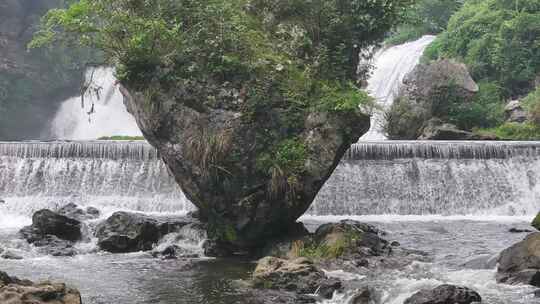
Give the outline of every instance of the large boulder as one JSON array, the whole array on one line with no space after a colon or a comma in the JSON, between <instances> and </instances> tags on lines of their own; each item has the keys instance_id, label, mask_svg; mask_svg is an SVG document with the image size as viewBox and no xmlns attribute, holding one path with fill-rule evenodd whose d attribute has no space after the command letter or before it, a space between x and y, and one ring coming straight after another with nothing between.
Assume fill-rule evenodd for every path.
<instances>
[{"instance_id":1,"label":"large boulder","mask_svg":"<svg viewBox=\"0 0 540 304\"><path fill-rule=\"evenodd\" d=\"M478 85L474 82L465 65L451 60L440 60L425 64L420 64L404 78L402 87L391 108L387 114L386 131L391 139L406 139L413 140L422 137L426 139L452 139L466 137L471 135L452 127L437 125L437 130L427 124L430 119L436 117L445 121L446 116L449 111L449 107L456 103L467 103L471 101L479 90ZM451 128L451 132L445 132Z\"/></svg>"},{"instance_id":2,"label":"large boulder","mask_svg":"<svg viewBox=\"0 0 540 304\"><path fill-rule=\"evenodd\" d=\"M510 100L512 101L508 102L504 109L505 113L505 117L507 122L522 123L526 122L528 119L528 114L523 105L522 105L520 100Z\"/></svg>"},{"instance_id":3,"label":"large boulder","mask_svg":"<svg viewBox=\"0 0 540 304\"><path fill-rule=\"evenodd\" d=\"M252 276L252 282L255 288L260 288L289 291L299 294L313 294L317 293L325 298L331 298L334 292L342 288L341 282L335 279L330 279L308 259L302 258L291 260L286 260L273 257L265 257L259 261L255 270Z\"/></svg>"},{"instance_id":4,"label":"large boulder","mask_svg":"<svg viewBox=\"0 0 540 304\"><path fill-rule=\"evenodd\" d=\"M21 280L17 278L8 276L5 272L0 272L0 303L13 304L81 304L82 302L80 293L75 289L67 287L65 284L48 282L36 283L26 280Z\"/></svg>"},{"instance_id":5,"label":"large boulder","mask_svg":"<svg viewBox=\"0 0 540 304\"><path fill-rule=\"evenodd\" d=\"M465 287L460 287L452 285L448 285L444 284L433 289L425 289L416 293L405 301L404 304L465 304L478 303L482 301L481 296L475 291Z\"/></svg>"},{"instance_id":6,"label":"large boulder","mask_svg":"<svg viewBox=\"0 0 540 304\"><path fill-rule=\"evenodd\" d=\"M459 129L456 125L449 123L445 122L438 118L432 118L424 124L421 130L420 136L417 138L420 140L495 140L499 139L496 136L487 134L478 134L471 132Z\"/></svg>"},{"instance_id":7,"label":"large boulder","mask_svg":"<svg viewBox=\"0 0 540 304\"><path fill-rule=\"evenodd\" d=\"M73 242L80 240L82 237L82 223L76 219L70 218L47 209L43 209L34 213L32 220L32 225L24 228L21 231L22 236L31 243L34 243L48 236L53 236L61 240Z\"/></svg>"},{"instance_id":8,"label":"large boulder","mask_svg":"<svg viewBox=\"0 0 540 304\"><path fill-rule=\"evenodd\" d=\"M534 233L529 235L522 241L502 251L499 258L499 262L497 278L498 282L513 284L517 284L522 283L540 287L540 233Z\"/></svg>"},{"instance_id":9,"label":"large boulder","mask_svg":"<svg viewBox=\"0 0 540 304\"><path fill-rule=\"evenodd\" d=\"M101 249L114 253L121 253L151 250L156 243L165 235L178 230L194 220L185 218L156 218L141 214L125 212L116 212L105 221L97 226L95 235L98 239L98 244Z\"/></svg>"},{"instance_id":10,"label":"large boulder","mask_svg":"<svg viewBox=\"0 0 540 304\"><path fill-rule=\"evenodd\" d=\"M315 108L291 109L287 103L275 96L266 96L264 111L254 106L247 93L250 89L239 83L215 83L184 80L168 88L155 87L157 93L149 101L148 94L127 85L121 89L125 97L124 101L130 113L134 115L146 139L157 149L185 194L199 209L202 217L208 220L209 238L241 248L252 248L260 246L270 237L282 234L306 211L349 147L359 139L369 128L369 117L356 108L345 111L333 111Z\"/></svg>"}]
</instances>

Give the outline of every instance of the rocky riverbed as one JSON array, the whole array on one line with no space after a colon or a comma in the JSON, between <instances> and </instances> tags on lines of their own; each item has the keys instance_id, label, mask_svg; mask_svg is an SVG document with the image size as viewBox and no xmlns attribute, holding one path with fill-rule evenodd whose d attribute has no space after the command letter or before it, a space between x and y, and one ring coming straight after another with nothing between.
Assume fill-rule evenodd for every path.
<instances>
[{"instance_id":1,"label":"rocky riverbed","mask_svg":"<svg viewBox=\"0 0 540 304\"><path fill-rule=\"evenodd\" d=\"M257 266L257 258L207 258L203 252L212 248L204 244L204 227L192 217L177 215L160 216L121 212L97 215L96 211L72 207L54 212L55 224L64 216L80 222L81 235L54 236L62 242L70 242L72 254L55 256L43 246L28 243L19 231L22 227L0 228L0 248L18 259L1 259L2 270L12 275L37 281L49 280L64 282L79 289L85 304L125 303L217 303L367 303L427 303L421 299L463 299L469 303L480 296L484 303L502 304L513 303L534 303L534 286L498 284L496 262L498 253L527 237L527 232L520 233L510 232L531 229L528 218L500 217L485 220L479 218L373 217L357 218L361 223L349 221L339 223L339 218L302 218L304 225L312 234L302 235L303 245L291 240L273 244L274 249L289 247L281 253L273 252L276 257L263 259ZM320 244L340 243L342 236L352 236L347 227L362 230L351 252L344 247L340 257L322 258L331 253L317 251ZM126 237L124 250L110 250L105 239ZM53 228L39 223L40 217L35 216L33 224L22 232ZM37 233L52 240L54 229ZM150 236L150 245L140 240ZM268 247L260 256L271 254ZM297 253L297 257L290 256L291 249ZM48 214L42 211L38 215Z\"/></svg>"}]
</instances>

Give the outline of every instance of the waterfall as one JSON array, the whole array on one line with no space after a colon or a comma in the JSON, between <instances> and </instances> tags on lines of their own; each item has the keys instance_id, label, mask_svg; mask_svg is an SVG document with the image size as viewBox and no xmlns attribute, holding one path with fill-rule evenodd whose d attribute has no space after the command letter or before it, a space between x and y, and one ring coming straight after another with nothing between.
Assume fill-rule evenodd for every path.
<instances>
[{"instance_id":1,"label":"waterfall","mask_svg":"<svg viewBox=\"0 0 540 304\"><path fill-rule=\"evenodd\" d=\"M0 143L0 198L6 202L0 205L0 214L10 214L29 217L34 211L44 208L54 209L71 202L84 206L93 206L107 213L119 210L172 213L185 212L193 209L192 205L185 197L152 147L144 142L18 142L16 143Z\"/></svg>"},{"instance_id":2,"label":"waterfall","mask_svg":"<svg viewBox=\"0 0 540 304\"><path fill-rule=\"evenodd\" d=\"M136 123L132 115L128 113L123 103L123 98L115 84L116 80L113 74L113 69L102 67L89 69L86 73L86 78L85 85L88 89L85 94L84 99L84 104L81 104L81 96L70 98L63 103L52 122L51 131L55 139L88 140L95 139L105 136L123 135L128 136L142 136L141 132Z\"/></svg>"},{"instance_id":3,"label":"waterfall","mask_svg":"<svg viewBox=\"0 0 540 304\"><path fill-rule=\"evenodd\" d=\"M362 142L352 146L343 160L319 194L308 215L363 215L367 214L444 215L528 215L536 213L540 207L540 142L438 142L385 141L381 142ZM9 214L27 217L40 208L53 208L71 202L86 206L94 206L106 211L127 210L150 212L186 212L193 208L173 179L155 149L145 142L119 142L91 141L87 142L32 142L0 143L0 198L7 202L0 205L0 214Z\"/></svg>"},{"instance_id":4,"label":"waterfall","mask_svg":"<svg viewBox=\"0 0 540 304\"><path fill-rule=\"evenodd\" d=\"M360 141L367 141L382 140L386 139L383 129L384 119L384 112L391 106L405 75L412 71L419 61L425 49L435 38L435 36L427 35L415 41L383 49L376 54L374 58L374 71L368 82L368 87L367 89L371 96L375 98L377 104L381 108L375 110L371 118L371 127L369 131L361 137Z\"/></svg>"}]
</instances>

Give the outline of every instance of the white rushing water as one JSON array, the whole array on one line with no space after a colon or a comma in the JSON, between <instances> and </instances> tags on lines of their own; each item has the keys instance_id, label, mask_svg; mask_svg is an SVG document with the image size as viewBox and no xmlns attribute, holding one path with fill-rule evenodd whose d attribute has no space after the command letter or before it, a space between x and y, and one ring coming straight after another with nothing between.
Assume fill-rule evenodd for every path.
<instances>
[{"instance_id":1,"label":"white rushing water","mask_svg":"<svg viewBox=\"0 0 540 304\"><path fill-rule=\"evenodd\" d=\"M383 129L384 119L384 112L391 106L405 75L412 71L419 61L425 49L435 38L435 36L427 35L415 41L383 49L378 52L374 58L374 71L368 82L368 87L367 89L371 96L375 98L377 104L380 108L375 110L371 118L371 127L369 131L361 137L360 141L365 141L386 140Z\"/></svg>"},{"instance_id":2,"label":"white rushing water","mask_svg":"<svg viewBox=\"0 0 540 304\"><path fill-rule=\"evenodd\" d=\"M130 136L142 136L141 132L136 123L132 115L128 113L123 102L123 97L116 85L116 80L113 74L113 69L104 67L89 69L86 74L86 84L89 88L86 92L84 100L84 107L81 107L81 97L79 96L68 99L61 106L52 122L51 131L55 139L87 140L96 139L105 136L113 136L117 135Z\"/></svg>"},{"instance_id":3,"label":"white rushing water","mask_svg":"<svg viewBox=\"0 0 540 304\"><path fill-rule=\"evenodd\" d=\"M353 146L319 194L308 214L322 216L353 216L370 214L403 215L452 215L529 216L540 210L540 142L363 142ZM0 204L0 214L7 214L28 219L33 212L41 208L55 208L69 202L97 207L105 211L130 210L149 212L186 212L194 209L168 172L154 148L145 142L126 142L92 141L88 142L40 142L0 143L0 197L7 202ZM3 220L4 225L12 225Z\"/></svg>"}]
</instances>

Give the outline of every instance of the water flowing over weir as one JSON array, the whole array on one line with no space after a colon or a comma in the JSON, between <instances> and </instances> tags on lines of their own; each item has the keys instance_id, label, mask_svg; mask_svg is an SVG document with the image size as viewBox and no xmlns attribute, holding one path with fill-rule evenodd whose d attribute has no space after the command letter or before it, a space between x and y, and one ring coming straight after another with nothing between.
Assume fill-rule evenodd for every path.
<instances>
[{"instance_id":1,"label":"water flowing over weir","mask_svg":"<svg viewBox=\"0 0 540 304\"><path fill-rule=\"evenodd\" d=\"M319 195L308 214L313 215L419 214L456 215L533 215L540 207L540 142L385 142L367 142L353 145ZM42 208L53 208L71 201L84 206L94 206L109 212L117 210L135 210L147 212L186 212L193 208L169 174L154 148L144 142L115 142L92 141L88 142L34 142L0 143L0 197L7 202L0 205L0 214L9 214L29 217L33 211Z\"/></svg>"},{"instance_id":2,"label":"water flowing over weir","mask_svg":"<svg viewBox=\"0 0 540 304\"><path fill-rule=\"evenodd\" d=\"M34 142L0 143L0 198L5 200L6 204L0 204L0 223L2 214L10 214L28 216L33 212L42 208L55 208L71 202L84 206L94 206L106 212L121 210L174 213L188 210L192 207L168 172L166 166L158 159L156 150L144 142L99 142Z\"/></svg>"}]
</instances>

